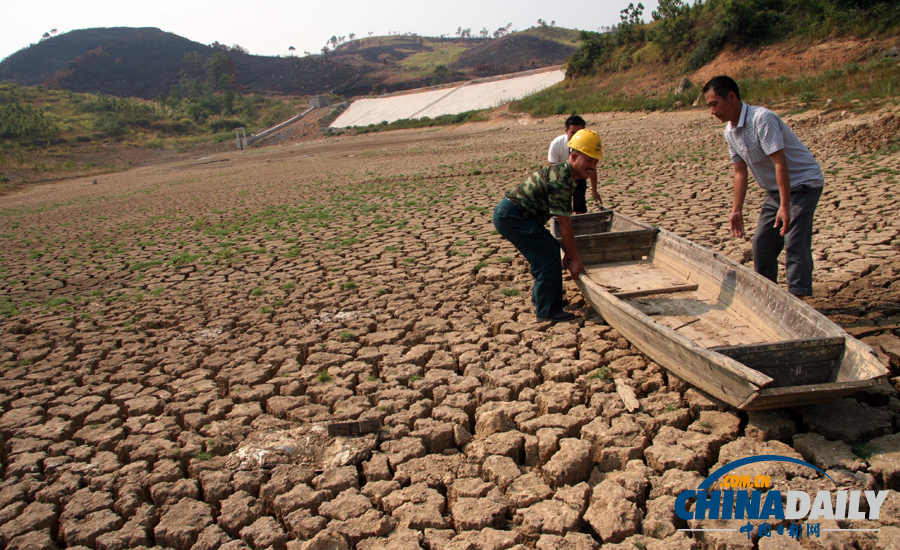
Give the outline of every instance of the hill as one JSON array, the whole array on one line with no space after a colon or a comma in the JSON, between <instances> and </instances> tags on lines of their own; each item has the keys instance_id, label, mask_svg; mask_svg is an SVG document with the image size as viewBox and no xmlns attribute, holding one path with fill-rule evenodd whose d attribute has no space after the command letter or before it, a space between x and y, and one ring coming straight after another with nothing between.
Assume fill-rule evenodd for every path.
<instances>
[{"instance_id":1,"label":"hill","mask_svg":"<svg viewBox=\"0 0 900 550\"><path fill-rule=\"evenodd\" d=\"M156 28L96 28L73 31L47 39L14 53L0 63L0 81L29 86L38 85L84 93L98 93L124 97L154 98L167 93L187 75L195 74L219 52L227 53L229 61L229 78L238 92L269 93L292 95L335 94L345 97L395 91L430 85L437 77L446 82L479 76L561 64L576 51L577 31L553 28L541 34L538 29L496 38L434 38L415 36L370 37L341 44L324 54L295 57L276 57L252 55L240 48L204 45ZM440 66L452 68L437 75L434 71Z\"/></svg>"},{"instance_id":2,"label":"hill","mask_svg":"<svg viewBox=\"0 0 900 550\"><path fill-rule=\"evenodd\" d=\"M623 22L606 32L581 32L578 51L566 61L566 83L543 91L511 105L510 110L539 115L645 109L673 109L701 101L700 86L716 74L728 74L738 81L743 97L753 103L793 103L795 108L871 108L883 100L895 101L900 84L900 2L885 0L810 0L803 2L783 2L768 0L712 0L690 3L679 0L661 0L650 22L644 22L642 3L622 10Z\"/></svg>"}]
</instances>

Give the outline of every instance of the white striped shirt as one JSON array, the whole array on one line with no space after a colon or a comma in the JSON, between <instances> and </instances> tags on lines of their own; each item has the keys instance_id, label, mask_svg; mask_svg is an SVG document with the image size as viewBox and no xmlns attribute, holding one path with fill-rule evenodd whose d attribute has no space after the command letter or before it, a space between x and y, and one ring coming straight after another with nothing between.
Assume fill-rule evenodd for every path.
<instances>
[{"instance_id":1,"label":"white striped shirt","mask_svg":"<svg viewBox=\"0 0 900 550\"><path fill-rule=\"evenodd\" d=\"M743 104L740 118L737 127L732 127L731 122L727 124L724 133L732 163L736 163L742 160L748 165L759 186L768 191L778 191L775 166L769 155L784 149L789 172L792 189L802 185L810 187L824 187L824 180L820 166L808 149L778 115L765 108Z\"/></svg>"}]
</instances>

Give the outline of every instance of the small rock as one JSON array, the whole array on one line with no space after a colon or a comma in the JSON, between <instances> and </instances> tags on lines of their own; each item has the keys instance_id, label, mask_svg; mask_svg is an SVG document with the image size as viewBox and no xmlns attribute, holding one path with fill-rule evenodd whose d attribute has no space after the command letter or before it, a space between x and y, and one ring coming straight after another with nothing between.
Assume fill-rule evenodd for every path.
<instances>
[{"instance_id":1,"label":"small rock","mask_svg":"<svg viewBox=\"0 0 900 550\"><path fill-rule=\"evenodd\" d=\"M794 435L792 445L804 458L808 462L817 466L823 470L828 470L836 467L852 471L859 471L866 467L866 463L853 454L851 446L841 441L829 441L819 434L806 433Z\"/></svg>"},{"instance_id":2,"label":"small rock","mask_svg":"<svg viewBox=\"0 0 900 550\"><path fill-rule=\"evenodd\" d=\"M189 550L197 540L199 533L213 522L211 509L206 503L186 498L172 507L161 519L159 523L154 529L154 533L157 544L171 547L177 550Z\"/></svg>"},{"instance_id":3,"label":"small rock","mask_svg":"<svg viewBox=\"0 0 900 550\"><path fill-rule=\"evenodd\" d=\"M217 524L226 532L235 538L239 536L241 529L255 522L262 514L262 506L259 500L244 491L238 491L221 502L221 510L218 516Z\"/></svg>"},{"instance_id":4,"label":"small rock","mask_svg":"<svg viewBox=\"0 0 900 550\"><path fill-rule=\"evenodd\" d=\"M560 440L560 449L542 469L545 480L553 487L561 487L565 485L574 485L587 480L592 465L591 456L592 446L591 442L580 439L569 438Z\"/></svg>"},{"instance_id":5,"label":"small rock","mask_svg":"<svg viewBox=\"0 0 900 550\"><path fill-rule=\"evenodd\" d=\"M888 434L892 431L891 416L889 412L873 408L852 398L845 398L831 402L809 406L798 409L808 430L819 434L830 440L837 440L853 443L867 440Z\"/></svg>"},{"instance_id":6,"label":"small rock","mask_svg":"<svg viewBox=\"0 0 900 550\"><path fill-rule=\"evenodd\" d=\"M454 525L458 531L480 530L489 527L500 529L506 527L506 516L508 509L505 504L490 498L460 498L453 504L452 513Z\"/></svg>"},{"instance_id":7,"label":"small rock","mask_svg":"<svg viewBox=\"0 0 900 550\"><path fill-rule=\"evenodd\" d=\"M256 521L251 525L242 529L240 533L240 538L252 548L259 550L267 549L278 550L285 550L287 541L289 537L284 531L279 523L271 516L263 516Z\"/></svg>"},{"instance_id":8,"label":"small rock","mask_svg":"<svg viewBox=\"0 0 900 550\"><path fill-rule=\"evenodd\" d=\"M563 536L572 531L577 531L581 523L581 514L564 502L556 500L547 500L536 503L529 508L517 510L514 517L514 521L526 535L533 536L544 534L551 534Z\"/></svg>"},{"instance_id":9,"label":"small rock","mask_svg":"<svg viewBox=\"0 0 900 550\"><path fill-rule=\"evenodd\" d=\"M499 432L506 432L513 429L513 424L505 410L499 409L485 412L480 414L476 414L476 425L475 438L482 439Z\"/></svg>"},{"instance_id":10,"label":"small rock","mask_svg":"<svg viewBox=\"0 0 900 550\"><path fill-rule=\"evenodd\" d=\"M748 422L745 428L745 435L756 439L760 441L766 441L776 439L787 443L796 432L796 427L794 422L785 411L778 410L765 410L761 411L750 411L748 414Z\"/></svg>"},{"instance_id":11,"label":"small rock","mask_svg":"<svg viewBox=\"0 0 900 550\"><path fill-rule=\"evenodd\" d=\"M520 469L512 459L506 456L491 456L486 459L482 467L482 471L485 478L498 486L501 490L505 490L514 480L522 475Z\"/></svg>"},{"instance_id":12,"label":"small rock","mask_svg":"<svg viewBox=\"0 0 900 550\"><path fill-rule=\"evenodd\" d=\"M605 481L594 488L593 501L584 516L585 520L604 543L618 543L639 532L643 515L636 503L628 499L628 494L622 486L610 481Z\"/></svg>"}]
</instances>

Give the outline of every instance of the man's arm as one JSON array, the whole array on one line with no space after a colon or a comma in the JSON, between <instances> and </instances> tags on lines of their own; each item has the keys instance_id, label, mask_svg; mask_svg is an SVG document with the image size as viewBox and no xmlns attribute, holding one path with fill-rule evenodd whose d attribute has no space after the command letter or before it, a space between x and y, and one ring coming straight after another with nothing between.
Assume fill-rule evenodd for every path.
<instances>
[{"instance_id":1,"label":"man's arm","mask_svg":"<svg viewBox=\"0 0 900 550\"><path fill-rule=\"evenodd\" d=\"M597 176L596 172L590 174L590 180L591 184L592 196L595 201L598 205L602 207L603 203L602 199L597 190Z\"/></svg>"},{"instance_id":2,"label":"man's arm","mask_svg":"<svg viewBox=\"0 0 900 550\"><path fill-rule=\"evenodd\" d=\"M742 211L748 184L748 169L747 164L742 160L734 163L734 189L733 208L730 217L730 228L733 236L740 238L744 236L744 227Z\"/></svg>"},{"instance_id":3,"label":"man's arm","mask_svg":"<svg viewBox=\"0 0 900 550\"><path fill-rule=\"evenodd\" d=\"M780 198L780 206L776 215L775 228L781 227L780 235L784 236L790 227L791 220L790 211L790 200L791 186L789 170L784 150L782 149L770 155L770 158L775 166L776 174L776 180L778 185Z\"/></svg>"},{"instance_id":4,"label":"man's arm","mask_svg":"<svg viewBox=\"0 0 900 550\"><path fill-rule=\"evenodd\" d=\"M570 218L565 216L557 216L557 223L559 224L562 234L565 253L563 259L563 265L568 268L573 279L577 281L580 274L585 272L583 264L577 251L574 230Z\"/></svg>"}]
</instances>

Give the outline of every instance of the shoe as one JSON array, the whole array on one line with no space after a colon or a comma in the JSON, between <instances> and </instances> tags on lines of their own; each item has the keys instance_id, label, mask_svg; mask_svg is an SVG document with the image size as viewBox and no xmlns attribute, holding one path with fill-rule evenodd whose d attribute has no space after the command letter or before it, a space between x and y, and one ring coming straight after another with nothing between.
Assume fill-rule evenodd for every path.
<instances>
[{"instance_id":1,"label":"shoe","mask_svg":"<svg viewBox=\"0 0 900 550\"><path fill-rule=\"evenodd\" d=\"M576 319L577 317L575 314L562 310L554 313L547 317L542 317L538 316L537 319L538 322L561 322L570 321Z\"/></svg>"},{"instance_id":2,"label":"shoe","mask_svg":"<svg viewBox=\"0 0 900 550\"><path fill-rule=\"evenodd\" d=\"M561 307L566 307L570 305L569 300L568 300L565 298L563 298L561 302ZM535 305L535 302L532 296L532 304Z\"/></svg>"}]
</instances>

